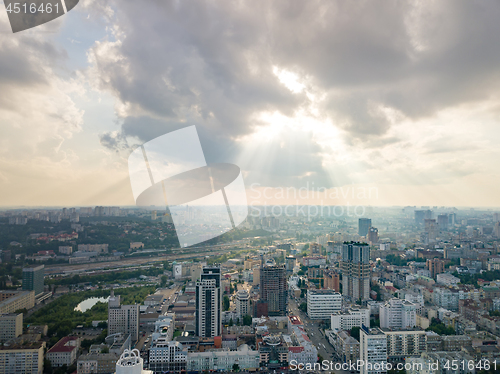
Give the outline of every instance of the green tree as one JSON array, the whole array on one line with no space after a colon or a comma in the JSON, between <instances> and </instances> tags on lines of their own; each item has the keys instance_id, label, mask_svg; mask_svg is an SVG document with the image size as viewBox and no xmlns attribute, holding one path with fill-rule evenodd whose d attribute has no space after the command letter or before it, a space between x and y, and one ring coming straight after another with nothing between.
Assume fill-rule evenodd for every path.
<instances>
[{"instance_id":1,"label":"green tree","mask_svg":"<svg viewBox=\"0 0 500 374\"><path fill-rule=\"evenodd\" d=\"M228 325L231 326L233 326L234 323L232 318L231 318Z\"/></svg>"},{"instance_id":2,"label":"green tree","mask_svg":"<svg viewBox=\"0 0 500 374\"><path fill-rule=\"evenodd\" d=\"M304 302L300 304L299 309L304 312L307 312L307 304L308 303Z\"/></svg>"},{"instance_id":3,"label":"green tree","mask_svg":"<svg viewBox=\"0 0 500 374\"><path fill-rule=\"evenodd\" d=\"M228 296L224 296L223 301L223 303L224 311L228 311L230 307L230 300Z\"/></svg>"},{"instance_id":4,"label":"green tree","mask_svg":"<svg viewBox=\"0 0 500 374\"><path fill-rule=\"evenodd\" d=\"M250 315L247 315L243 316L243 325L247 326L251 326L252 324L252 317Z\"/></svg>"},{"instance_id":5,"label":"green tree","mask_svg":"<svg viewBox=\"0 0 500 374\"><path fill-rule=\"evenodd\" d=\"M237 364L233 364L232 371L234 372L238 372L239 370L239 365Z\"/></svg>"}]
</instances>

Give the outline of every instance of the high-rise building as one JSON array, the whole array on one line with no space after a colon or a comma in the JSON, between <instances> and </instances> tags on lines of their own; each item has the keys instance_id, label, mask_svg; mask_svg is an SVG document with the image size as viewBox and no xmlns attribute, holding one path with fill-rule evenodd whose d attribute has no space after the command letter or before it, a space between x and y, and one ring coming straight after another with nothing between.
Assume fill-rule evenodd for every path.
<instances>
[{"instance_id":1,"label":"high-rise building","mask_svg":"<svg viewBox=\"0 0 500 374\"><path fill-rule=\"evenodd\" d=\"M292 256L288 256L286 259L286 270L289 272L293 272L294 268L296 264L296 258Z\"/></svg>"},{"instance_id":2,"label":"high-rise building","mask_svg":"<svg viewBox=\"0 0 500 374\"><path fill-rule=\"evenodd\" d=\"M44 287L44 265L40 265L36 266L23 268L23 279L22 286L23 290L31 290L35 291L35 296L39 295L39 294L43 293Z\"/></svg>"},{"instance_id":3,"label":"high-rise building","mask_svg":"<svg viewBox=\"0 0 500 374\"><path fill-rule=\"evenodd\" d=\"M369 328L363 325L360 331L360 359L363 364L360 369L360 374L383 374L387 373L387 337L380 328Z\"/></svg>"},{"instance_id":4,"label":"high-rise building","mask_svg":"<svg viewBox=\"0 0 500 374\"><path fill-rule=\"evenodd\" d=\"M368 233L368 242L373 245L374 244L378 243L378 238L379 240L378 233L378 229L374 227L370 227Z\"/></svg>"},{"instance_id":5,"label":"high-rise building","mask_svg":"<svg viewBox=\"0 0 500 374\"><path fill-rule=\"evenodd\" d=\"M424 220L427 219L431 219L432 215L432 211L428 210L416 210L414 211L415 219L415 224L419 226L421 226L424 224Z\"/></svg>"},{"instance_id":6,"label":"high-rise building","mask_svg":"<svg viewBox=\"0 0 500 374\"><path fill-rule=\"evenodd\" d=\"M268 265L260 267L260 300L268 304L267 305L268 316L285 316L287 309L287 293L286 274L286 270L284 266Z\"/></svg>"},{"instance_id":7,"label":"high-rise building","mask_svg":"<svg viewBox=\"0 0 500 374\"><path fill-rule=\"evenodd\" d=\"M416 305L412 302L396 298L388 300L384 305L380 306L380 328L399 329L403 329L414 328L416 325Z\"/></svg>"},{"instance_id":8,"label":"high-rise building","mask_svg":"<svg viewBox=\"0 0 500 374\"><path fill-rule=\"evenodd\" d=\"M342 250L342 261L341 265L342 273L342 277L343 295L351 301L365 300L369 300L370 286L369 245L365 243L354 243L344 243Z\"/></svg>"},{"instance_id":9,"label":"high-rise building","mask_svg":"<svg viewBox=\"0 0 500 374\"><path fill-rule=\"evenodd\" d=\"M438 228L437 223L435 219L425 219L424 221L424 225L425 233L426 233L429 240L432 241L436 240Z\"/></svg>"},{"instance_id":10,"label":"high-rise building","mask_svg":"<svg viewBox=\"0 0 500 374\"><path fill-rule=\"evenodd\" d=\"M361 236L367 236L369 229L371 226L371 219L365 218L359 218L358 225L358 235Z\"/></svg>"},{"instance_id":11,"label":"high-rise building","mask_svg":"<svg viewBox=\"0 0 500 374\"><path fill-rule=\"evenodd\" d=\"M332 314L341 310L342 304L342 298L341 294L332 290L325 289L319 290L309 289L307 292L307 313L310 319L326 319L330 318Z\"/></svg>"},{"instance_id":12,"label":"high-rise building","mask_svg":"<svg viewBox=\"0 0 500 374\"><path fill-rule=\"evenodd\" d=\"M212 337L221 336L222 331L221 320L222 297L221 286L221 268L217 265L212 266L204 266L201 273L200 279L196 285L196 335L200 337Z\"/></svg>"},{"instance_id":13,"label":"high-rise building","mask_svg":"<svg viewBox=\"0 0 500 374\"><path fill-rule=\"evenodd\" d=\"M249 291L242 289L244 290L239 290L236 296L236 313L237 319L238 317L241 324L244 316L249 315L251 314L250 309L250 296L248 292Z\"/></svg>"},{"instance_id":14,"label":"high-rise building","mask_svg":"<svg viewBox=\"0 0 500 374\"><path fill-rule=\"evenodd\" d=\"M448 225L449 221L448 214L439 214L437 218L437 221L438 227L440 231L444 231L448 230Z\"/></svg>"},{"instance_id":15,"label":"high-rise building","mask_svg":"<svg viewBox=\"0 0 500 374\"><path fill-rule=\"evenodd\" d=\"M120 333L130 334L133 342L138 341L139 327L139 304L129 305L121 305L120 295L115 296L113 291L111 291L111 295L108 302L108 335Z\"/></svg>"},{"instance_id":16,"label":"high-rise building","mask_svg":"<svg viewBox=\"0 0 500 374\"><path fill-rule=\"evenodd\" d=\"M8 340L16 338L22 334L23 326L23 313L14 313L12 314L8 314L0 315L0 342L4 342Z\"/></svg>"},{"instance_id":17,"label":"high-rise building","mask_svg":"<svg viewBox=\"0 0 500 374\"><path fill-rule=\"evenodd\" d=\"M427 259L426 266L429 271L430 271L431 275L432 278L436 278L437 274L444 273L445 263L443 260L436 258L433 259Z\"/></svg>"}]
</instances>

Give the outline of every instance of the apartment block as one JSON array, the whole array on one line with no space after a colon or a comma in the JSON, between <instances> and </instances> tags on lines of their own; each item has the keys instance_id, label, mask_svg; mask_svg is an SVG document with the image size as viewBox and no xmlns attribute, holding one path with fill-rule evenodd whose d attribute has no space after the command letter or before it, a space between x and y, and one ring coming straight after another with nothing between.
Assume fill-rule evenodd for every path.
<instances>
[{"instance_id":1,"label":"apartment block","mask_svg":"<svg viewBox=\"0 0 500 374\"><path fill-rule=\"evenodd\" d=\"M8 314L0 315L0 342L4 342L17 337L21 335L23 331L23 313L13 314Z\"/></svg>"}]
</instances>

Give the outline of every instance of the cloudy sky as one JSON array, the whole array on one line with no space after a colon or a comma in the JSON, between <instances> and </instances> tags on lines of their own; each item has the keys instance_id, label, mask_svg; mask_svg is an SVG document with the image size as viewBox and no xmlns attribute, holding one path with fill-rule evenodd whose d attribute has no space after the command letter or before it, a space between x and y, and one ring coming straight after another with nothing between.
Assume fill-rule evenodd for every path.
<instances>
[{"instance_id":1,"label":"cloudy sky","mask_svg":"<svg viewBox=\"0 0 500 374\"><path fill-rule=\"evenodd\" d=\"M0 1L0 206L38 205L81 206L135 204L129 182L127 158L136 147L160 135L195 124L208 162L232 162L242 169L250 200L259 198L265 189L274 198L281 187L316 189L322 187L341 192L377 189L369 198L328 198L324 204L353 203L380 205L500 206L500 126L500 3L473 1L316 1L312 0L178 1L81 0L79 5L65 16L39 27L13 34Z\"/></svg>"}]
</instances>

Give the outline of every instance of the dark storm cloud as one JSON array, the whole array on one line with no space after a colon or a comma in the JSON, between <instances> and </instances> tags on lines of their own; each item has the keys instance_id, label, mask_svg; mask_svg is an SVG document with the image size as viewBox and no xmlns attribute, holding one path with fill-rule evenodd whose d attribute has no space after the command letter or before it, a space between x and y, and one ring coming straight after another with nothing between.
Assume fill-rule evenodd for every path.
<instances>
[{"instance_id":1,"label":"dark storm cloud","mask_svg":"<svg viewBox=\"0 0 500 374\"><path fill-rule=\"evenodd\" d=\"M192 2L153 2L119 1L114 6L118 41L110 50L94 48L95 66L101 78L100 87L112 91L132 111L123 121L119 138L135 137L143 141L188 124L197 124L208 159L231 157L238 153L236 138L254 132L255 126L252 115L262 111L276 111L292 116L295 109L308 102L305 93L293 94L282 85L273 73L273 65L292 71L302 77L307 77L310 84L328 94L320 110L336 119L336 125L343 128L349 136L348 143L363 147L381 147L399 140L387 134L392 125L379 106L392 108L411 120L434 115L442 109L487 98L496 94L500 69L500 2L448 1L432 3L389 1L321 1L283 0L279 1L219 2L198 1ZM260 169L256 173L281 176L281 180L325 173L314 141L306 136L303 148L313 153L295 155L292 162L285 148L271 147L274 157L267 172ZM113 141L102 141L109 147L116 146Z\"/></svg>"}]
</instances>

